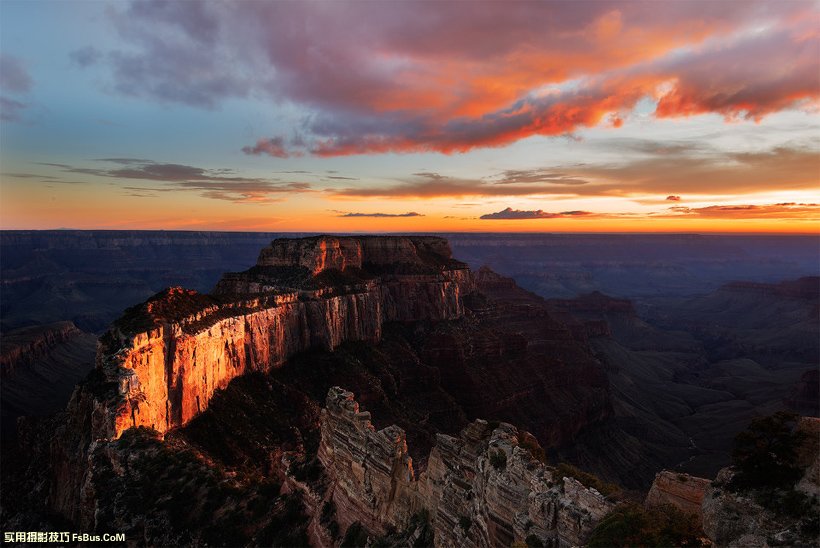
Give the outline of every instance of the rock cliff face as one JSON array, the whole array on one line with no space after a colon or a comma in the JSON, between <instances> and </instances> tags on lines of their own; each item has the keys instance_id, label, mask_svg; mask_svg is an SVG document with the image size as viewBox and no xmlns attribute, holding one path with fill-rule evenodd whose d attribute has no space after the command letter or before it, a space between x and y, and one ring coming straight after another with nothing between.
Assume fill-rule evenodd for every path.
<instances>
[{"instance_id":1,"label":"rock cliff face","mask_svg":"<svg viewBox=\"0 0 820 548\"><path fill-rule=\"evenodd\" d=\"M352 393L334 386L329 392L322 418L319 458L331 479L330 498L335 505L337 518L343 531L357 521L374 534L383 536L389 529L406 527L415 513L426 510L430 516L437 546L500 546L535 536L546 546L581 545L599 520L615 506L594 489L588 489L572 478L556 476L555 470L537 461L522 443L527 436L505 422L492 426L484 420L473 421L456 437L440 434L428 460L427 469L416 479L403 430L395 426L375 430L369 413L360 411Z\"/></svg>"},{"instance_id":2,"label":"rock cliff face","mask_svg":"<svg viewBox=\"0 0 820 548\"><path fill-rule=\"evenodd\" d=\"M116 385L119 392L94 438L118 438L127 427L148 426L162 433L186 423L206 408L215 390L225 387L230 380L251 370L266 371L279 366L295 353L313 348L332 350L345 341L379 342L383 323L390 321L453 320L463 315L462 295L471 289L471 276L465 265L451 258L446 240L435 238L371 237L363 238L317 237L293 240L279 239L261 252L257 266L243 273L226 275L211 296L174 287L131 309L102 337L96 365L107 381Z\"/></svg>"},{"instance_id":3,"label":"rock cliff face","mask_svg":"<svg viewBox=\"0 0 820 548\"><path fill-rule=\"evenodd\" d=\"M456 262L451 259L452 252L446 240L436 237L414 237L410 238L373 236L351 237L336 237L321 236L312 238L294 239L279 239L261 252L257 266L278 266L307 268L313 276L330 269L344 270L348 268L361 268L371 266L392 267L396 265L413 265L426 270L436 266L451 266Z\"/></svg>"},{"instance_id":4,"label":"rock cliff face","mask_svg":"<svg viewBox=\"0 0 820 548\"><path fill-rule=\"evenodd\" d=\"M686 514L691 514L697 516L699 526L702 521L702 511L701 507L704 495L711 482L710 480L686 474L664 470L657 474L648 493L645 504L649 506L658 506L666 504L671 504Z\"/></svg>"}]
</instances>

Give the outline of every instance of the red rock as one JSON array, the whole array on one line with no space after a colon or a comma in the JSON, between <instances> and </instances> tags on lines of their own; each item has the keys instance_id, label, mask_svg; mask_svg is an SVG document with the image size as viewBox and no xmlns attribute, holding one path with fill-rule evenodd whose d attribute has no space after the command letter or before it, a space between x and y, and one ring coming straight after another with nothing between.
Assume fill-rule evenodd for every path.
<instances>
[{"instance_id":1,"label":"red rock","mask_svg":"<svg viewBox=\"0 0 820 548\"><path fill-rule=\"evenodd\" d=\"M295 240L280 239L261 252L258 267L291 267L307 269L314 278L295 278L301 286L273 291L260 278L257 269L233 276L214 297L174 287L129 310L104 337L97 362L107 379L118 386L119 397L108 405L110 418L96 437L117 439L126 428L145 425L162 433L185 424L206 408L214 392L226 386L230 380L251 370L267 371L283 364L292 354L312 348L332 350L345 341L379 342L383 323L390 321L453 320L465 314L461 296L472 289L471 275L464 265L451 259L446 241L436 238L370 237L320 237ZM335 272L347 283L316 288L315 277ZM382 265L372 273L353 271L367 265ZM243 296L228 294L229 287L241 287Z\"/></svg>"}]
</instances>

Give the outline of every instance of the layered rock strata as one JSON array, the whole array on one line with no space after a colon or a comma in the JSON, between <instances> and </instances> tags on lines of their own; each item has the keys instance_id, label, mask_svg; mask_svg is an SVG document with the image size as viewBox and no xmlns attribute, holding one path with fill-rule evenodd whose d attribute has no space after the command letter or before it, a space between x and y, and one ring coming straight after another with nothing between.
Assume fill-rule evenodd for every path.
<instances>
[{"instance_id":1,"label":"layered rock strata","mask_svg":"<svg viewBox=\"0 0 820 548\"><path fill-rule=\"evenodd\" d=\"M699 526L702 522L702 502L706 491L711 484L710 480L687 474L664 470L656 475L646 499L645 504L650 507L668 504L674 506L686 514L696 515Z\"/></svg>"},{"instance_id":2,"label":"layered rock strata","mask_svg":"<svg viewBox=\"0 0 820 548\"><path fill-rule=\"evenodd\" d=\"M31 367L43 359L56 347L62 343L85 335L70 320L51 324L18 329L4 334L2 346L0 350L0 379L7 379L12 377L17 370Z\"/></svg>"},{"instance_id":3,"label":"layered rock strata","mask_svg":"<svg viewBox=\"0 0 820 548\"><path fill-rule=\"evenodd\" d=\"M322 417L319 458L331 479L329 497L335 505L337 518L343 531L356 521L378 536L406 526L414 514L425 511L429 512L437 546L498 546L535 537L545 546L580 545L614 505L594 489L588 489L572 478L558 476L554 469L536 460L522 442L526 435L507 423L492 425L482 420L473 421L456 437L439 434L425 470L417 480L407 449L404 431L394 425L377 431L368 412L361 411L352 393L335 386L329 391Z\"/></svg>"},{"instance_id":4,"label":"layered rock strata","mask_svg":"<svg viewBox=\"0 0 820 548\"><path fill-rule=\"evenodd\" d=\"M392 321L453 320L463 316L462 294L471 290L471 277L466 265L451 258L447 240L430 237L320 237L276 240L261 252L257 266L245 272L226 275L211 296L180 288L170 288L143 304L128 310L102 338L96 366L107 382L117 386L117 396L108 401L93 438L118 438L127 427L148 426L162 433L186 423L206 408L215 390L225 387L230 380L251 370L266 371L279 366L295 353L313 348L332 350L345 341L379 342L383 323Z\"/></svg>"}]
</instances>

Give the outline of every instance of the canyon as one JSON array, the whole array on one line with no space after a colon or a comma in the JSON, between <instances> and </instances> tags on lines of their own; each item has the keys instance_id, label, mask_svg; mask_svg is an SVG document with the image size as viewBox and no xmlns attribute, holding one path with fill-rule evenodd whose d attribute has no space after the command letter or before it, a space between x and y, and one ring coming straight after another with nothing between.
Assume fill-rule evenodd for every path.
<instances>
[{"instance_id":1,"label":"canyon","mask_svg":"<svg viewBox=\"0 0 820 548\"><path fill-rule=\"evenodd\" d=\"M254 263L261 249L277 237L301 237L309 234L189 231L55 230L47 231L0 231L0 294L0 329L5 330L69 320L83 330L100 334L129 307L172 285L209 293L225 271L241 270ZM729 235L551 234L445 234L455 254L475 271L485 265L545 298L570 298L594 291L631 299L690 296L711 292L724 284L736 280L768 283L818 274L820 257L814 236Z\"/></svg>"},{"instance_id":2,"label":"canyon","mask_svg":"<svg viewBox=\"0 0 820 548\"><path fill-rule=\"evenodd\" d=\"M292 386L316 381L315 390L326 391L330 376L311 381L309 377L316 364L295 365L317 352L336 357L342 347L363 343L374 348L409 345L413 362L401 364L403 351L377 356L381 367L406 369L378 379L383 399L387 390L411 393L410 383L434 387L419 407L429 424L412 424L408 412L387 412L408 428L419 454L429 453L441 432L455 433L483 413L529 427L547 445L569 442L581 428L606 416L609 408L604 372L584 347L585 336L551 320L540 300L486 269L474 276L465 264L453 259L446 240L430 237L314 237L297 240L276 240L261 252L257 264L244 272L225 274L210 295L172 287L127 310L100 339L94 371L73 395L50 450L52 486L47 498L55 511L89 527L95 527L94 463L129 429L145 427L162 436L183 428L206 412L214 395L228 387L231 380L253 373L296 371ZM373 398L372 386L362 394L366 401ZM430 417L438 407L442 415Z\"/></svg>"},{"instance_id":3,"label":"canyon","mask_svg":"<svg viewBox=\"0 0 820 548\"><path fill-rule=\"evenodd\" d=\"M173 286L126 310L100 337L95 360L77 358L90 373L73 394L65 411L52 418L23 418L19 426L22 460L8 492L47 502L12 519L55 514L96 532L114 524L150 544L174 543L192 532L198 515L214 515L199 502L190 510L125 504L116 493L131 487L150 494L152 477L167 465L168 490L185 476L200 490L196 497L220 508L218 522L251 543L264 544L287 529L304 536L289 543L335 544L357 532L399 543L423 537L440 545L534 542L550 546L580 545L615 504L579 472L567 474L564 460L631 488L647 489L660 468L675 468L657 477L652 489L657 500L697 505L696 497L674 482L684 471L709 477L728 462L728 448L703 446L713 438L725 443L759 410L790 404L811 413L818 403L810 364L814 350L801 334L815 331L816 278L784 284L732 284L706 296L676 301L674 318L663 308L595 292L568 299L545 300L488 267L472 269L454 258L447 240L429 236L316 236L275 240L263 248L252 268L222 274L209 293ZM788 325L762 347L745 340L765 340L735 323L745 306L765 300L755 330ZM747 388L721 375L741 366L741 357L787 373L781 380L761 368ZM732 347L703 340L698 321L722 315ZM736 411L720 436L701 432L705 419L727 407ZM4 370L25 371L25 352L13 351ZM192 540L219 544L222 532L206 527ZM236 495L226 495L209 479L213 466ZM267 515L252 514L242 497L269 508ZM236 530L232 515L248 522ZM293 520L294 527L274 526L282 520ZM675 330L681 324L691 325L691 333Z\"/></svg>"}]
</instances>

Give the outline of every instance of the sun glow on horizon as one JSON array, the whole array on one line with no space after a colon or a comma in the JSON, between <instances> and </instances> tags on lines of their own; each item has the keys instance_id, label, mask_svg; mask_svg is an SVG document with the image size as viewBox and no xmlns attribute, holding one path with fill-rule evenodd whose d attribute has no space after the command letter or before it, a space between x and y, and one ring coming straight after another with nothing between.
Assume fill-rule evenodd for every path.
<instances>
[{"instance_id":1,"label":"sun glow on horizon","mask_svg":"<svg viewBox=\"0 0 820 548\"><path fill-rule=\"evenodd\" d=\"M219 2L180 3L169 12L162 4L105 2L15 2L3 2L0 23L0 138L0 229L91 228L343 232L820 232L820 39L818 6L799 2L726 3L707 11L689 2L671 1L648 8L633 2L571 4L490 2L473 11L458 2L437 2L423 17L412 3L362 4L239 3L230 10ZM296 28L287 24L294 17L306 22Z\"/></svg>"}]
</instances>

